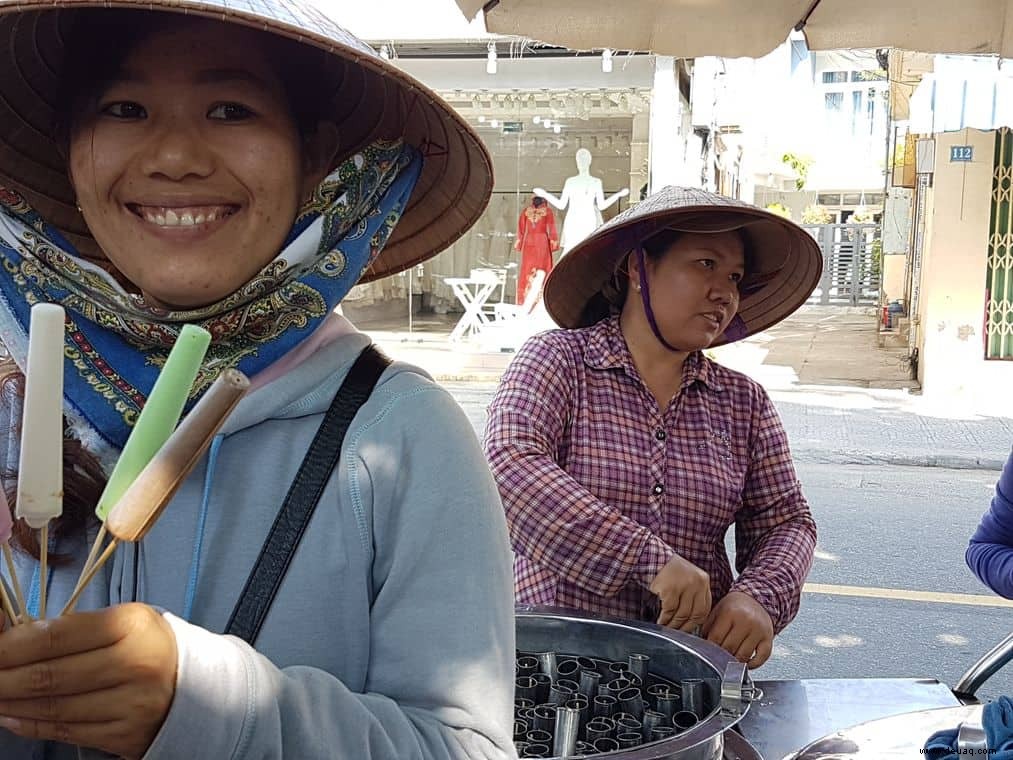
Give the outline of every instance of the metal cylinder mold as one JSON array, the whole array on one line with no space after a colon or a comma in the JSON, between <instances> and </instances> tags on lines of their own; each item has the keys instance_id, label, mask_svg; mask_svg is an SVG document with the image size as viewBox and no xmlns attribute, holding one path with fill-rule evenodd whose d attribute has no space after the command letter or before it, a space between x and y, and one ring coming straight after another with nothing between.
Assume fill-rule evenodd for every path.
<instances>
[{"instance_id":1,"label":"metal cylinder mold","mask_svg":"<svg viewBox=\"0 0 1013 760\"><path fill-rule=\"evenodd\" d=\"M651 624L593 617L557 609L520 607L517 611L517 687L514 736L519 757L566 758L608 756L617 760L721 760L724 753L724 732L744 717L754 692L744 665L716 646L699 638Z\"/></svg>"}]
</instances>

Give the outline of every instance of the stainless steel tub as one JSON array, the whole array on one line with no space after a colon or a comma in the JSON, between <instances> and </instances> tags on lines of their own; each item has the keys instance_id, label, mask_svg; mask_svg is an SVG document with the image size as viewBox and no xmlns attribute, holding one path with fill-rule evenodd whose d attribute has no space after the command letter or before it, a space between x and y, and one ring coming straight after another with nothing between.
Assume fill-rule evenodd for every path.
<instances>
[{"instance_id":1,"label":"stainless steel tub","mask_svg":"<svg viewBox=\"0 0 1013 760\"><path fill-rule=\"evenodd\" d=\"M724 733L742 719L751 703L758 695L744 666L719 647L699 638L651 624L614 619L590 617L581 613L551 608L518 607L516 617L517 649L524 652L550 652L615 661L626 660L631 651L651 657L651 672L671 682L697 677L705 681L706 709L697 725L683 733L662 741L594 756L628 760L719 760L726 757Z\"/></svg>"}]
</instances>

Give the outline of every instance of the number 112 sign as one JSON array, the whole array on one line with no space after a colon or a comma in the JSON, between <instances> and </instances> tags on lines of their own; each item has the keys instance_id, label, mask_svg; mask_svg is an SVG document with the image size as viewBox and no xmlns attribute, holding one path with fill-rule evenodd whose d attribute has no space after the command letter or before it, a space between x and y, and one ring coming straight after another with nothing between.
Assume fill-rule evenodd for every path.
<instances>
[{"instance_id":1,"label":"number 112 sign","mask_svg":"<svg viewBox=\"0 0 1013 760\"><path fill-rule=\"evenodd\" d=\"M973 146L967 145L956 145L950 147L950 162L969 162L973 160Z\"/></svg>"}]
</instances>

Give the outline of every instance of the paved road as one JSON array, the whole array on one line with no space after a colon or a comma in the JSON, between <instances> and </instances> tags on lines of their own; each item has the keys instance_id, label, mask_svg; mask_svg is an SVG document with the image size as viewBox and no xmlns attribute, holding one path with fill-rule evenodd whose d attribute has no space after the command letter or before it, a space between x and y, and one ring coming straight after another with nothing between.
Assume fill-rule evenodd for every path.
<instances>
[{"instance_id":1,"label":"paved road","mask_svg":"<svg viewBox=\"0 0 1013 760\"><path fill-rule=\"evenodd\" d=\"M897 590L922 590L958 601L968 595L995 599L967 570L963 557L966 544L989 500L995 477L994 472L878 466L840 466L802 463L798 470L820 531L818 553L809 583L866 588L878 596L862 598L827 594L804 594L800 614L779 639L773 658L756 676L768 678L892 676L935 677L952 686L971 663L1013 630L1013 608L897 599ZM982 695L1013 694L1013 666L987 683Z\"/></svg>"}]
</instances>

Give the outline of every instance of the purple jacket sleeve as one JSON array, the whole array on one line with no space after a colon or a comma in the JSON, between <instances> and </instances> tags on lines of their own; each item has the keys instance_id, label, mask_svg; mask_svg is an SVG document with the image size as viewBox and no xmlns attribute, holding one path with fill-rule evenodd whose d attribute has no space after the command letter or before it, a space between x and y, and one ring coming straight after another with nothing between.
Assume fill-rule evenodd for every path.
<instances>
[{"instance_id":1,"label":"purple jacket sleeve","mask_svg":"<svg viewBox=\"0 0 1013 760\"><path fill-rule=\"evenodd\" d=\"M983 517L971 540L965 556L968 566L980 580L1000 596L1013 599L1013 453L1011 453L996 487L996 491L989 510Z\"/></svg>"}]
</instances>

